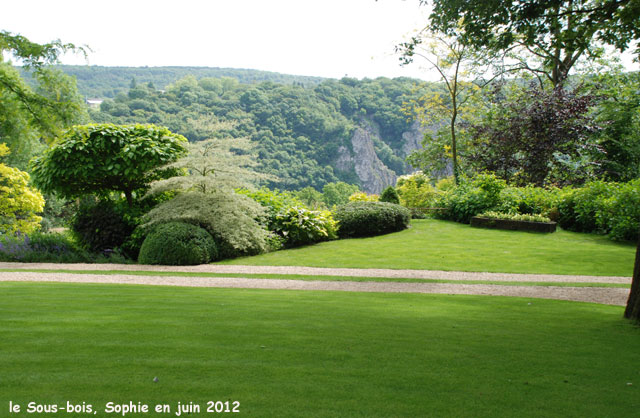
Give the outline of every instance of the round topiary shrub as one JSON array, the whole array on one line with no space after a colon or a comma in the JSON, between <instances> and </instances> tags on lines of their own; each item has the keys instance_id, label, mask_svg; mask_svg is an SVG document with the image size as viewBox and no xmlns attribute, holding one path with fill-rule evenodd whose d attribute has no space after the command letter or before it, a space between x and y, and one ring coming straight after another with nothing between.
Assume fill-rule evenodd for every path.
<instances>
[{"instance_id":1,"label":"round topiary shrub","mask_svg":"<svg viewBox=\"0 0 640 418\"><path fill-rule=\"evenodd\" d=\"M158 225L146 237L140 249L138 260L140 264L183 265L192 265L209 263L217 258L217 249L213 238L206 230L191 224L175 222Z\"/></svg>"},{"instance_id":2,"label":"round topiary shrub","mask_svg":"<svg viewBox=\"0 0 640 418\"><path fill-rule=\"evenodd\" d=\"M400 205L383 202L350 202L350 203L337 207L333 215L339 226L338 234L340 238L359 237L374 236L399 231L407 228L410 221L410 211Z\"/></svg>"}]
</instances>

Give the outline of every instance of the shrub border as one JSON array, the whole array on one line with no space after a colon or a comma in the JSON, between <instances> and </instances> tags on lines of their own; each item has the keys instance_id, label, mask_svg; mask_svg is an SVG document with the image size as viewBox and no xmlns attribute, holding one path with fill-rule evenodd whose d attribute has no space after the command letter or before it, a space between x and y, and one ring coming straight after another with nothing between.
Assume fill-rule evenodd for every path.
<instances>
[{"instance_id":1,"label":"shrub border","mask_svg":"<svg viewBox=\"0 0 640 418\"><path fill-rule=\"evenodd\" d=\"M471 218L470 226L475 227L509 230L515 230L533 232L551 233L556 231L557 226L557 222L537 222L516 220L504 219L499 219L479 216L475 216Z\"/></svg>"}]
</instances>

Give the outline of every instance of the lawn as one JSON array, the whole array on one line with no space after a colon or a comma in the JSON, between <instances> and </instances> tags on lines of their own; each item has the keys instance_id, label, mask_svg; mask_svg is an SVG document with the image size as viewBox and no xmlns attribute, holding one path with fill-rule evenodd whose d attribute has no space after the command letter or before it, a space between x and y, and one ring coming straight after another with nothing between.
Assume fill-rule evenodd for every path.
<instances>
[{"instance_id":1,"label":"lawn","mask_svg":"<svg viewBox=\"0 0 640 418\"><path fill-rule=\"evenodd\" d=\"M195 402L205 409L207 401L239 401L240 416L310 416L565 417L634 417L640 408L640 328L621 319L621 307L570 302L497 297L152 287L140 286L18 283L0 283L0 416L36 416L32 414L6 414L10 400L25 407L28 402L91 404L98 416L123 416L103 413L106 402L126 403L171 404ZM176 416L172 414L131 414L126 416ZM88 416L60 413L51 416ZM213 416L204 412L190 416Z\"/></svg>"},{"instance_id":2,"label":"lawn","mask_svg":"<svg viewBox=\"0 0 640 418\"><path fill-rule=\"evenodd\" d=\"M413 269L518 273L632 276L635 248L633 244L613 242L602 236L569 232L561 230L551 234L547 234L472 228L468 225L438 220L413 220L409 229L401 232L372 238L340 240L299 248L225 261L224 264L277 265L328 267Z\"/></svg>"}]
</instances>

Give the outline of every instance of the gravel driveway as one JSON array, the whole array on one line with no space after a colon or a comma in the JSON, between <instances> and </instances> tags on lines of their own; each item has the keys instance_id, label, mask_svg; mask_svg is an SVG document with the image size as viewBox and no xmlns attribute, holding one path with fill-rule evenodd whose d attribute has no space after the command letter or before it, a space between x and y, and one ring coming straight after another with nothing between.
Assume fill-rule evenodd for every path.
<instances>
[{"instance_id":1,"label":"gravel driveway","mask_svg":"<svg viewBox=\"0 0 640 418\"><path fill-rule=\"evenodd\" d=\"M92 283L108 283L205 287L311 290L370 292L392 292L489 295L555 299L600 303L625 306L629 292L628 288L554 286L553 283L612 283L631 284L631 277L576 276L457 272L416 270L365 269L258 266L207 265L180 267L164 266L97 264L4 263L0 263L0 269L26 270L17 272L0 272L0 281L67 282ZM234 274L290 274L308 276L333 276L391 278L431 279L475 281L548 282L549 286L508 286L492 284L424 283L337 281L244 278L164 276L119 274L100 274L100 270L144 271ZM91 270L92 274L68 273L48 273L34 270Z\"/></svg>"}]
</instances>

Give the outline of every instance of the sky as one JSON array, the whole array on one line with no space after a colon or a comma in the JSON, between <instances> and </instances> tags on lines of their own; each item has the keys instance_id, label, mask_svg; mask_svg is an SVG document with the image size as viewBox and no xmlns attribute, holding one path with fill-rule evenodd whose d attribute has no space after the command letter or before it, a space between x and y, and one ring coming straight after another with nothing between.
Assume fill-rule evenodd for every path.
<instances>
[{"instance_id":1,"label":"sky","mask_svg":"<svg viewBox=\"0 0 640 418\"><path fill-rule=\"evenodd\" d=\"M406 39L413 32L426 26L428 10L416 0L130 0L20 0L3 3L0 19L0 29L20 34L35 42L42 43L56 39L90 47L88 65L115 66L199 66L256 69L290 74L340 78L346 76L359 78L392 77L406 76L431 80L435 75L417 65L401 67L394 46ZM81 56L67 55L61 60L65 64L86 65L87 61Z\"/></svg>"}]
</instances>

